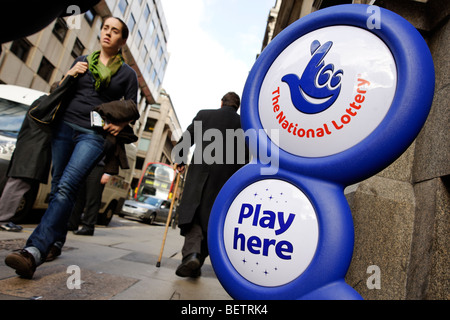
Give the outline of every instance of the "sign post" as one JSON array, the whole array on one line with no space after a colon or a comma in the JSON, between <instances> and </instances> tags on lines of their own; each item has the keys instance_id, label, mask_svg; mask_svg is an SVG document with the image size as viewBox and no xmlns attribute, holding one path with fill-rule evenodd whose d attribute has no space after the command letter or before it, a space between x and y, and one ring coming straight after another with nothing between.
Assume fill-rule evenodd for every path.
<instances>
[{"instance_id":1,"label":"sign post","mask_svg":"<svg viewBox=\"0 0 450 320\"><path fill-rule=\"evenodd\" d=\"M257 131L265 134L253 134L259 143L248 145L254 157L254 162L244 167L227 182L216 199L210 218L208 240L213 267L223 286L232 297L238 299L361 299L360 295L343 280L352 259L354 232L351 212L343 192L345 187L363 180L379 172L398 158L416 138L428 115L434 92L434 67L430 52L424 40L413 26L403 18L387 10L375 6L378 21L373 21L373 6L351 4L336 6L314 12L289 26L270 43L260 56L249 74L242 98L241 124L246 132ZM257 156L260 149L274 151L279 155L279 166L274 174L261 174L268 166Z\"/></svg>"}]
</instances>

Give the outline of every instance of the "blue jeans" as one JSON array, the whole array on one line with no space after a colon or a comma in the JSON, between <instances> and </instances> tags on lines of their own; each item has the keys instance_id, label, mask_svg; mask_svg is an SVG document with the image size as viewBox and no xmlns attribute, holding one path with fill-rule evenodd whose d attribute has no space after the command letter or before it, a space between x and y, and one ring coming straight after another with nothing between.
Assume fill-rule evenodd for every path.
<instances>
[{"instance_id":1,"label":"blue jeans","mask_svg":"<svg viewBox=\"0 0 450 320\"><path fill-rule=\"evenodd\" d=\"M62 122L53 132L52 141L52 162L53 160L51 195L49 206L42 218L40 223L28 239L25 248L28 251L33 254L38 265L44 261L51 247L55 242L60 241L64 242L67 232L67 224L73 209L77 194L79 188L93 167L100 161L104 154L104 140L103 136L93 131L90 132L85 129L75 129L66 123Z\"/></svg>"}]
</instances>

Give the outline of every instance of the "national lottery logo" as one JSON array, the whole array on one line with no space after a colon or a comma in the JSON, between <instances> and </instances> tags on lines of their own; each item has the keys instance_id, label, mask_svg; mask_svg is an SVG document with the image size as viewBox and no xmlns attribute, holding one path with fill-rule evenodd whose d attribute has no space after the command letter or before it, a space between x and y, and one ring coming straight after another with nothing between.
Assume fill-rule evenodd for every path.
<instances>
[{"instance_id":1,"label":"national lottery logo","mask_svg":"<svg viewBox=\"0 0 450 320\"><path fill-rule=\"evenodd\" d=\"M384 42L371 32L353 26L334 26L319 29L306 34L285 47L269 66L260 87L258 103L259 118L263 129L267 130L269 138L281 149L293 155L304 157L324 157L340 153L354 146L370 135L384 119L391 105L396 91L397 81L397 67L391 52ZM274 130L278 130L278 142L275 142L271 135Z\"/></svg>"},{"instance_id":2,"label":"national lottery logo","mask_svg":"<svg viewBox=\"0 0 450 320\"><path fill-rule=\"evenodd\" d=\"M342 69L335 71L334 64L325 64L324 60L327 54L333 45L333 42L329 41L321 45L318 40L314 40L311 45L311 53L312 57L300 78L295 74L287 74L282 79L289 87L291 97L293 105L301 112L309 114L313 114L321 112L329 108L335 102L339 95L341 90L341 78L344 73Z\"/></svg>"},{"instance_id":3,"label":"national lottery logo","mask_svg":"<svg viewBox=\"0 0 450 320\"><path fill-rule=\"evenodd\" d=\"M286 284L300 276L310 263L316 250L318 239L318 225L316 213L311 203L302 191L290 183L276 179L266 179L247 186L234 200L228 211L224 227L224 242L226 251L231 263L238 273L248 280L258 285L272 287Z\"/></svg>"}]
</instances>

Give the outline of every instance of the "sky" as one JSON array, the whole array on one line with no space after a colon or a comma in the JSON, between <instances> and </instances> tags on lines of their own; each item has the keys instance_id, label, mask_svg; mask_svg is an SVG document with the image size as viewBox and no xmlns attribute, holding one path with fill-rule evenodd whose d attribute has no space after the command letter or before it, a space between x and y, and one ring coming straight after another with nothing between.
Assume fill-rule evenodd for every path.
<instances>
[{"instance_id":1,"label":"sky","mask_svg":"<svg viewBox=\"0 0 450 320\"><path fill-rule=\"evenodd\" d=\"M255 62L256 56L260 53L270 9L274 7L277 0L161 0L169 31L168 46L170 57L162 87L170 96L183 132L187 127L200 109L216 109L220 107L220 100L228 91L234 91L241 97L248 74Z\"/></svg>"}]
</instances>

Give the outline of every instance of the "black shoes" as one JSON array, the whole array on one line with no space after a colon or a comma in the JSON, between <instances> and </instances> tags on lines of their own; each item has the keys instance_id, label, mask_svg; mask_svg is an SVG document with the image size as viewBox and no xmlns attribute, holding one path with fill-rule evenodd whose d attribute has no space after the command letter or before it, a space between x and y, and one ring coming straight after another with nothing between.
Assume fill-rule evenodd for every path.
<instances>
[{"instance_id":1,"label":"black shoes","mask_svg":"<svg viewBox=\"0 0 450 320\"><path fill-rule=\"evenodd\" d=\"M94 232L94 230L92 229L87 228L83 227L82 228L76 231L74 231L74 234L78 235L93 236Z\"/></svg>"},{"instance_id":2,"label":"black shoes","mask_svg":"<svg viewBox=\"0 0 450 320\"><path fill-rule=\"evenodd\" d=\"M24 278L31 279L36 269L36 265L35 260L32 254L27 251L22 249L22 250L15 251L7 255L5 259L5 264L10 267L14 269L18 275Z\"/></svg>"},{"instance_id":3,"label":"black shoes","mask_svg":"<svg viewBox=\"0 0 450 320\"><path fill-rule=\"evenodd\" d=\"M202 262L199 254L195 253L193 253L183 258L182 262L178 267L176 271L176 275L182 277L190 277L195 278L200 276L201 274L201 270Z\"/></svg>"}]
</instances>

